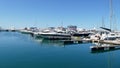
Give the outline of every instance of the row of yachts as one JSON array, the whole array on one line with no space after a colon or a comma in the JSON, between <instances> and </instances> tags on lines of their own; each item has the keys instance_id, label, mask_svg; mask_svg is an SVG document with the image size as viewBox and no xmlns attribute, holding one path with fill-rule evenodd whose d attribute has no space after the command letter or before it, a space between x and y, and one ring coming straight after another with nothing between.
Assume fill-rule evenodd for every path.
<instances>
[{"instance_id":1,"label":"row of yachts","mask_svg":"<svg viewBox=\"0 0 120 68\"><path fill-rule=\"evenodd\" d=\"M105 31L93 31L95 32L87 31L76 32L72 32L58 31L37 31L25 30L21 30L19 31L23 33L27 33L31 34L37 38L41 38L53 40L71 40L74 36L74 38L78 37L76 38L80 40L82 38L88 38L92 40L119 40L120 38L120 32Z\"/></svg>"},{"instance_id":2,"label":"row of yachts","mask_svg":"<svg viewBox=\"0 0 120 68\"><path fill-rule=\"evenodd\" d=\"M23 29L18 30L22 33L32 34L34 37L39 38L49 39L53 40L51 39L56 40L70 40L74 37L80 40L82 38L88 38L92 40L115 40L119 41L120 39L120 32L118 32L112 31L108 29L102 30L87 31L79 31L81 32L76 31L72 31L58 30L38 30L40 31L36 30L33 30ZM5 30L8 31L16 31L14 30ZM3 31L5 31L4 29Z\"/></svg>"},{"instance_id":3,"label":"row of yachts","mask_svg":"<svg viewBox=\"0 0 120 68\"><path fill-rule=\"evenodd\" d=\"M88 32L81 32L83 33L75 32L70 31L72 32L68 31L70 32L62 31L47 31L49 30L45 31L36 31L38 32L27 30L20 30L20 32L24 33L31 34L35 37L38 38L42 38L52 40L70 40L74 37L87 37L91 34Z\"/></svg>"}]
</instances>

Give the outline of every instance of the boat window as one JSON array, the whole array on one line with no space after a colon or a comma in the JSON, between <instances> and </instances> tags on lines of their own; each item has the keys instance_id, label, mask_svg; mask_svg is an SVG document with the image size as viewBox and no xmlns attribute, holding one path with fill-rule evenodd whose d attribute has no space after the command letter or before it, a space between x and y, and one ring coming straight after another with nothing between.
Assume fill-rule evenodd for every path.
<instances>
[{"instance_id":1,"label":"boat window","mask_svg":"<svg viewBox=\"0 0 120 68\"><path fill-rule=\"evenodd\" d=\"M116 34L111 34L113 36Z\"/></svg>"}]
</instances>

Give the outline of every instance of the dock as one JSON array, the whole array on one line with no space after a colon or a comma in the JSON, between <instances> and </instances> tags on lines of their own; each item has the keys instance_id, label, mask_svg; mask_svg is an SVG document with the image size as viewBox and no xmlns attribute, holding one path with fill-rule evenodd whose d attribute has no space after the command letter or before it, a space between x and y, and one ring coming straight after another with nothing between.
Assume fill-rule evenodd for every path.
<instances>
[{"instance_id":1,"label":"dock","mask_svg":"<svg viewBox=\"0 0 120 68\"><path fill-rule=\"evenodd\" d=\"M120 50L120 48L114 48L114 49L102 50L91 50L92 55L93 54L95 54L98 53L96 54L101 53L113 51Z\"/></svg>"},{"instance_id":2,"label":"dock","mask_svg":"<svg viewBox=\"0 0 120 68\"><path fill-rule=\"evenodd\" d=\"M92 51L101 50L109 50L116 49L120 48L120 45L107 45L101 46L95 45L97 46L92 46L90 47Z\"/></svg>"},{"instance_id":3,"label":"dock","mask_svg":"<svg viewBox=\"0 0 120 68\"><path fill-rule=\"evenodd\" d=\"M98 43L98 44L94 46L90 46L92 52L93 51L106 51L113 50L120 49L120 41L116 40L92 40L92 43Z\"/></svg>"},{"instance_id":4,"label":"dock","mask_svg":"<svg viewBox=\"0 0 120 68\"><path fill-rule=\"evenodd\" d=\"M120 41L116 40L92 40L93 44L95 42L99 43L108 44L116 45L120 45Z\"/></svg>"},{"instance_id":5,"label":"dock","mask_svg":"<svg viewBox=\"0 0 120 68\"><path fill-rule=\"evenodd\" d=\"M73 40L60 40L64 45L71 44L79 44L84 42L81 40L77 41Z\"/></svg>"}]
</instances>

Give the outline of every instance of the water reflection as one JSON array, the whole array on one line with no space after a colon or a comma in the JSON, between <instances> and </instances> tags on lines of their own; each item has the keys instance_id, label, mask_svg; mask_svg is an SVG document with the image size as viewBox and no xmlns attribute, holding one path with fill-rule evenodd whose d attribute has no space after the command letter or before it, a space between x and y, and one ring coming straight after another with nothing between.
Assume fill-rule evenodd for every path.
<instances>
[{"instance_id":1,"label":"water reflection","mask_svg":"<svg viewBox=\"0 0 120 68\"><path fill-rule=\"evenodd\" d=\"M113 64L114 59L113 58L113 53L109 52L108 53L107 57L106 55L107 61L107 68L114 68L112 62Z\"/></svg>"},{"instance_id":2,"label":"water reflection","mask_svg":"<svg viewBox=\"0 0 120 68\"><path fill-rule=\"evenodd\" d=\"M56 40L46 40L42 38L38 38L36 37L32 34L26 34L29 35L33 40L34 41L38 43L42 46L42 45L46 46L44 45L49 46L47 45L51 46L49 45L54 46L65 47L64 43L60 41Z\"/></svg>"},{"instance_id":3,"label":"water reflection","mask_svg":"<svg viewBox=\"0 0 120 68\"><path fill-rule=\"evenodd\" d=\"M46 46L44 45L49 45L50 47L50 45L54 46L65 47L65 44L64 46L63 42L56 40L45 40L41 38L38 39L34 38L34 42L35 41L41 45L42 47L42 45Z\"/></svg>"},{"instance_id":4,"label":"water reflection","mask_svg":"<svg viewBox=\"0 0 120 68\"><path fill-rule=\"evenodd\" d=\"M120 48L116 48L114 49L110 49L106 50L108 49L104 50L100 50L92 51L91 49L91 54L99 57L101 55L105 58L104 62L106 62L106 68L115 68L114 64L115 60L115 56L113 55L115 55L115 51L118 50L120 50ZM98 43L94 43L94 46L110 46L110 44L106 44Z\"/></svg>"}]
</instances>

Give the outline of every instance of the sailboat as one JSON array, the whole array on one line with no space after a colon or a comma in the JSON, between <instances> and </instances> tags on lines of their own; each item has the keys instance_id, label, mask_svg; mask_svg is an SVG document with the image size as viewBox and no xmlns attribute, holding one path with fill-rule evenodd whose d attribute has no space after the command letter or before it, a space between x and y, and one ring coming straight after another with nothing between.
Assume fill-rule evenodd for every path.
<instances>
[{"instance_id":1,"label":"sailboat","mask_svg":"<svg viewBox=\"0 0 120 68\"><path fill-rule=\"evenodd\" d=\"M120 34L116 32L115 33L112 29L112 26L113 22L112 24L113 18L113 13L112 0L110 0L110 29L102 27L101 28L106 30L110 32L107 34L106 33L102 34L101 39L104 40L115 40L120 37Z\"/></svg>"},{"instance_id":2,"label":"sailboat","mask_svg":"<svg viewBox=\"0 0 120 68\"><path fill-rule=\"evenodd\" d=\"M91 39L100 40L117 40L115 39L120 38L120 34L118 32L114 32L112 29L112 27L111 27L113 23L112 24L113 17L113 13L112 0L110 0L110 28L100 27L102 29L106 31L103 31L91 36Z\"/></svg>"}]
</instances>

